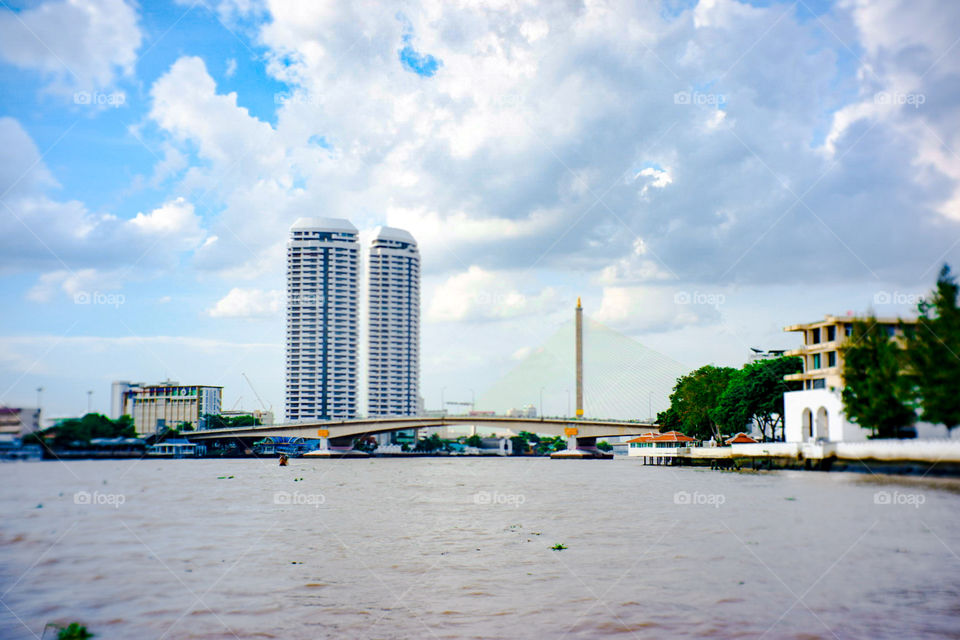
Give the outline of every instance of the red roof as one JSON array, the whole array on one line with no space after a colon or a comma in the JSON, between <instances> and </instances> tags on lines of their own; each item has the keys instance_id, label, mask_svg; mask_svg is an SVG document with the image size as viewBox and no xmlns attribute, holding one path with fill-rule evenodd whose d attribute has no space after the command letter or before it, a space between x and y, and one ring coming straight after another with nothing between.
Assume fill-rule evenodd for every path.
<instances>
[{"instance_id":1,"label":"red roof","mask_svg":"<svg viewBox=\"0 0 960 640\"><path fill-rule=\"evenodd\" d=\"M677 431L670 431L668 432L662 433L652 437L651 441L656 442L694 442L696 439Z\"/></svg>"},{"instance_id":2,"label":"red roof","mask_svg":"<svg viewBox=\"0 0 960 640\"><path fill-rule=\"evenodd\" d=\"M755 443L758 441L744 433L740 432L725 441L726 444Z\"/></svg>"},{"instance_id":3,"label":"red roof","mask_svg":"<svg viewBox=\"0 0 960 640\"><path fill-rule=\"evenodd\" d=\"M634 443L647 442L652 441L654 435L650 433L646 433L639 436L629 440L625 443Z\"/></svg>"}]
</instances>

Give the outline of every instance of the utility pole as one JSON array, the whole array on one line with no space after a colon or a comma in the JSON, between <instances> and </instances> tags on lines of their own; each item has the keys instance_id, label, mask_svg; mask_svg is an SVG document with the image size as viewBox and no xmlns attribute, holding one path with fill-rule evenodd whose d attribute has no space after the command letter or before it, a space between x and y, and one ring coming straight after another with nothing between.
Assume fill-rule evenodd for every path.
<instances>
[{"instance_id":1,"label":"utility pole","mask_svg":"<svg viewBox=\"0 0 960 640\"><path fill-rule=\"evenodd\" d=\"M87 412L88 414L92 412L92 397L93 391L88 389L87 393L87 397L88 401L87 405Z\"/></svg>"}]
</instances>

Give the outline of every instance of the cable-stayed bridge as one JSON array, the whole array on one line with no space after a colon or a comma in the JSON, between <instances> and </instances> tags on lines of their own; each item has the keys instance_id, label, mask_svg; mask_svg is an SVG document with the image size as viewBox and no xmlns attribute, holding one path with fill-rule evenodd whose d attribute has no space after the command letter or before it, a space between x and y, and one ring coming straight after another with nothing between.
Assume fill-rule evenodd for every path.
<instances>
[{"instance_id":1,"label":"cable-stayed bridge","mask_svg":"<svg viewBox=\"0 0 960 640\"><path fill-rule=\"evenodd\" d=\"M677 379L689 371L683 365L598 322L582 319L582 310L578 301L576 321L564 325L481 397L481 407L494 410L494 415L440 416L404 416L332 421L301 421L294 423L195 432L187 435L193 441L209 441L279 437L320 438L320 451L334 455L348 453L357 437L400 430L461 425L532 432L544 435L565 435L568 439L568 451L553 455L561 457L607 457L595 449L596 438L638 435L655 431L654 416L668 406L670 393ZM506 415L509 410L531 404L536 397L542 412L544 392L559 393L567 397L566 417L535 418ZM570 417L575 405L577 417Z\"/></svg>"},{"instance_id":2,"label":"cable-stayed bridge","mask_svg":"<svg viewBox=\"0 0 960 640\"><path fill-rule=\"evenodd\" d=\"M585 416L618 420L638 420L653 422L657 414L669 407L669 396L678 378L690 372L689 368L621 333L586 317L583 326L583 391ZM537 408L538 415L575 415L575 323L571 321L563 325L539 347L535 349L514 368L479 397L476 408L504 414L511 409L532 405Z\"/></svg>"}]
</instances>

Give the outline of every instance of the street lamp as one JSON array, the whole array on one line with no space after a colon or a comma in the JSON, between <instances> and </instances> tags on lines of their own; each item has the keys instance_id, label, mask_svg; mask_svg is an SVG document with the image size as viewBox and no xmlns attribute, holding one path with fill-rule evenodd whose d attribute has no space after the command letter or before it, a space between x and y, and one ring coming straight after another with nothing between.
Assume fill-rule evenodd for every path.
<instances>
[{"instance_id":1,"label":"street lamp","mask_svg":"<svg viewBox=\"0 0 960 640\"><path fill-rule=\"evenodd\" d=\"M444 411L446 406L445 401L445 390L445 386L441 388L441 410Z\"/></svg>"},{"instance_id":2,"label":"street lamp","mask_svg":"<svg viewBox=\"0 0 960 640\"><path fill-rule=\"evenodd\" d=\"M567 409L566 416L570 418L571 412L571 396L570 389L566 389L567 395Z\"/></svg>"},{"instance_id":3,"label":"street lamp","mask_svg":"<svg viewBox=\"0 0 960 640\"><path fill-rule=\"evenodd\" d=\"M92 412L92 397L93 391L88 389L87 393L88 399L88 403L87 412L88 414Z\"/></svg>"},{"instance_id":4,"label":"street lamp","mask_svg":"<svg viewBox=\"0 0 960 640\"><path fill-rule=\"evenodd\" d=\"M539 397L539 417L543 419L543 392L545 388L546 387L542 387L540 388Z\"/></svg>"},{"instance_id":5,"label":"street lamp","mask_svg":"<svg viewBox=\"0 0 960 640\"><path fill-rule=\"evenodd\" d=\"M470 388L471 394L471 411L475 410L475 393L474 389Z\"/></svg>"}]
</instances>

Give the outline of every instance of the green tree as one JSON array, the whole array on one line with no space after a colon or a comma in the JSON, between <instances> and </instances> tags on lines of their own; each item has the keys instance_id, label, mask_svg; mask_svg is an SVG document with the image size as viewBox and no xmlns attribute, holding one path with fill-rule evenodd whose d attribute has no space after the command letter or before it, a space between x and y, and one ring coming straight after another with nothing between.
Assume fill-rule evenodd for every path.
<instances>
[{"instance_id":1,"label":"green tree","mask_svg":"<svg viewBox=\"0 0 960 640\"><path fill-rule=\"evenodd\" d=\"M596 444L597 449L604 451L611 451L614 447L606 441L598 441Z\"/></svg>"},{"instance_id":2,"label":"green tree","mask_svg":"<svg viewBox=\"0 0 960 640\"><path fill-rule=\"evenodd\" d=\"M794 356L758 361L746 365L731 376L727 387L721 395L718 405L710 414L720 427L728 432L750 431L751 425L756 424L761 432L763 441L783 440L783 392L800 389L800 382L786 382L783 376L802 371L802 361ZM779 427L781 437L776 436Z\"/></svg>"},{"instance_id":3,"label":"green tree","mask_svg":"<svg viewBox=\"0 0 960 640\"><path fill-rule=\"evenodd\" d=\"M36 441L43 443L48 442L46 435L53 436L52 445L57 447L88 446L92 438L137 437L131 418L125 415L115 421L101 414L90 413L80 418L65 419L38 434Z\"/></svg>"},{"instance_id":4,"label":"green tree","mask_svg":"<svg viewBox=\"0 0 960 640\"><path fill-rule=\"evenodd\" d=\"M482 439L479 435L475 434L470 436L464 441L467 446L478 448L482 447Z\"/></svg>"},{"instance_id":5,"label":"green tree","mask_svg":"<svg viewBox=\"0 0 960 640\"><path fill-rule=\"evenodd\" d=\"M207 429L220 429L235 428L253 426L258 426L262 423L258 418L250 415L226 416L215 414L204 414Z\"/></svg>"},{"instance_id":6,"label":"green tree","mask_svg":"<svg viewBox=\"0 0 960 640\"><path fill-rule=\"evenodd\" d=\"M960 347L960 309L958 305L958 296L960 289L948 266L944 265L939 275L936 286L930 300L923 299L918 305L919 316L915 327L904 325L904 332L906 336L906 356L908 376L921 409L921 418L929 423L944 424L950 432L960 423Z\"/></svg>"},{"instance_id":7,"label":"green tree","mask_svg":"<svg viewBox=\"0 0 960 640\"><path fill-rule=\"evenodd\" d=\"M527 438L521 434L510 437L513 454L518 456L526 454L530 447L530 443Z\"/></svg>"},{"instance_id":8,"label":"green tree","mask_svg":"<svg viewBox=\"0 0 960 640\"><path fill-rule=\"evenodd\" d=\"M736 370L729 367L716 367L712 365L706 365L679 379L670 396L671 405L668 410L658 414L657 419L661 431L676 430L695 438L701 439L716 438L718 442L721 438L719 426L711 414L718 406L721 398Z\"/></svg>"},{"instance_id":9,"label":"green tree","mask_svg":"<svg viewBox=\"0 0 960 640\"><path fill-rule=\"evenodd\" d=\"M871 429L874 437L888 438L896 436L900 428L912 425L916 419L916 414L910 403L912 393L910 379L902 372L905 359L904 350L891 338L887 325L880 325L872 315L864 320L854 321L850 338L840 350L844 361L843 368L844 388L842 392L845 413L848 419L864 428Z\"/></svg>"}]
</instances>

